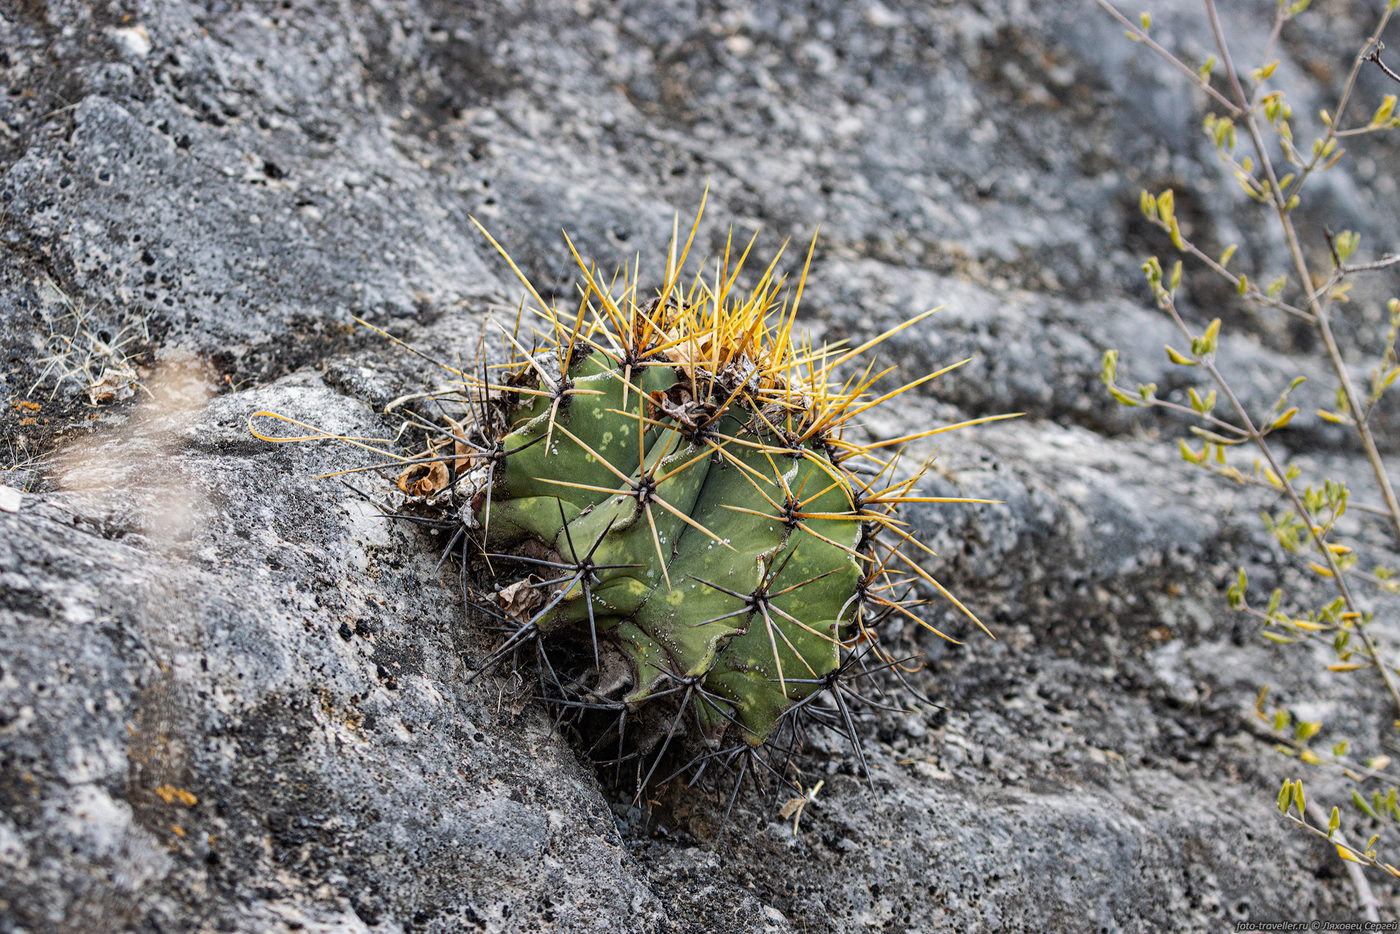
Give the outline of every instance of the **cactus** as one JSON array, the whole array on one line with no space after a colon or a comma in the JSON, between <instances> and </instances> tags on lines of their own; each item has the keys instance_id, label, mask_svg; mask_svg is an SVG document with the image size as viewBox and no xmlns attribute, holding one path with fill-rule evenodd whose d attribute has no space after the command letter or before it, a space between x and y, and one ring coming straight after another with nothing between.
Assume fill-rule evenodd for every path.
<instances>
[{"instance_id":1,"label":"cactus","mask_svg":"<svg viewBox=\"0 0 1400 934\"><path fill-rule=\"evenodd\" d=\"M474 392L493 399L456 447L467 452L468 522L487 560L528 574L496 591L497 603L521 624L482 667L490 666L532 635L583 634L597 670L610 650L626 659L628 671L622 702L631 709L682 688L689 715L708 742L735 730L751 747L765 743L786 714L834 684L854 647L873 641L872 620L896 612L947 638L912 609L924 600L899 598L920 581L977 622L912 556L921 546L894 515L900 503L937 501L912 489L918 478L893 479L902 444L958 426L936 428L868 446L844 440L843 428L862 413L961 364L956 364L875 396L872 386L890 370L866 370L838 384L836 374L881 341L931 314L920 315L854 349L812 346L795 338L794 327L811 254L789 302L774 259L750 291L735 288L749 248L733 260L732 242L711 272L683 288L680 274L696 230L681 248L674 240L665 276L654 298L641 301L635 273L618 286L604 282L568 243L583 274L578 309L565 312L540 297L497 242L486 235L527 286L543 325L533 349L505 333L511 356L502 376L466 378ZM847 468L853 458L870 467L864 476Z\"/></svg>"},{"instance_id":2,"label":"cactus","mask_svg":"<svg viewBox=\"0 0 1400 934\"><path fill-rule=\"evenodd\" d=\"M656 704L670 720L665 742L687 722L710 748L737 734L742 749L762 746L791 714L828 691L859 754L843 692L848 673L870 673L864 659L873 651L885 668L897 662L879 648L875 628L897 615L950 639L915 611L934 594L982 626L923 566L923 547L897 516L901 503L970 501L920 496L914 487L928 465L908 476L897 468L904 444L955 428L1012 416L993 416L863 445L845 437L845 428L863 413L968 361L877 394L874 387L894 369L851 366L880 342L934 313L928 311L854 348L813 344L797 336L796 321L813 249L790 293L774 259L748 290L737 285L754 241L738 253L727 242L721 259L686 286L680 279L701 218L683 244L674 236L660 287L644 298L636 270L605 282L565 238L582 273L577 308L562 310L539 295L498 242L481 229L528 290L533 326L523 304L511 331L500 328L506 360L470 373L451 367L467 418L409 417L429 438L426 451L408 461L397 482L423 521L448 531L467 568L484 566L494 582L486 610L508 623L512 633L477 669L483 672L530 642L540 648L541 672L575 706L641 711ZM542 647L562 643L573 647L563 674Z\"/></svg>"}]
</instances>

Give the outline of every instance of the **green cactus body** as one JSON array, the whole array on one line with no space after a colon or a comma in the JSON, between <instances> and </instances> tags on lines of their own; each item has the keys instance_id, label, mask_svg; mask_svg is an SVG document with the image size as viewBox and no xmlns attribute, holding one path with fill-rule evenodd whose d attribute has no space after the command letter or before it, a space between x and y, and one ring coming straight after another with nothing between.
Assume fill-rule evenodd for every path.
<instances>
[{"instance_id":1,"label":"green cactus body","mask_svg":"<svg viewBox=\"0 0 1400 934\"><path fill-rule=\"evenodd\" d=\"M568 396L532 397L508 415L512 428L501 441L505 455L480 510L489 548L496 554L519 550L527 540L546 547L565 565L589 553L598 569L587 584L575 581L537 625L544 632L587 624L613 641L634 665L630 704L645 701L665 678L696 679L707 690L693 703L712 734L737 721L749 743L762 743L790 704L807 696L839 663L839 647L854 618L852 595L862 575L856 551L862 531L851 478L811 442L789 447L751 407L734 402L722 412L706 412L706 426L680 425L652 400L679 386L693 398L734 394L712 375L689 374L664 358L640 368L630 381L605 354L594 350L573 363L567 371Z\"/></svg>"}]
</instances>

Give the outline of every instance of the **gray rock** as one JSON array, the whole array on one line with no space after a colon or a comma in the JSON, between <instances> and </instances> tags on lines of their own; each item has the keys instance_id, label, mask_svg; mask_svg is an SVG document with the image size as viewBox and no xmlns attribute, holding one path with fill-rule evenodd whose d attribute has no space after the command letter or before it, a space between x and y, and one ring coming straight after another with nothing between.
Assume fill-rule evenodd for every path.
<instances>
[{"instance_id":1,"label":"gray rock","mask_svg":"<svg viewBox=\"0 0 1400 934\"><path fill-rule=\"evenodd\" d=\"M1265 281L1277 273L1278 242L1199 134L1200 102L1091 5L896 2L548 8L502 1L468 10L444 0L238 4L143 0L116 9L53 0L0 10L0 434L6 442L0 529L0 932L115 930L489 931L1208 930L1238 921L1357 916L1357 897L1327 845L1290 829L1271 805L1281 779L1301 774L1248 726L1257 688L1369 750L1390 718L1375 690L1266 645L1222 597L1239 564L1265 594L1286 564L1252 518L1268 499L1189 472L1173 450L1178 425L1114 408L1096 381L1102 351L1120 347L1127 378L1186 393L1159 346L1175 339L1140 284L1141 256L1171 249L1137 214L1137 189L1173 187L1191 235L1217 249L1239 241L1238 269ZM520 675L501 670L468 680L500 636L462 600L433 535L379 515L391 485L373 473L315 477L373 462L370 453L327 442L270 446L248 434L248 416L267 409L346 435L392 438L388 402L448 376L353 323L360 316L446 361L472 357L487 316L513 313L521 288L468 218L479 217L541 289L570 300L574 271L560 228L606 270L640 253L656 269L677 211L683 224L709 185L701 253L759 230L758 252L823 229L803 303L814 334L858 341L937 303L947 308L881 351L911 376L969 355L974 362L852 428L880 436L1012 410L1026 418L939 438L930 492L1002 500L1004 505L914 506L908 516L941 556L930 568L993 627L995 642L932 603L928 620L965 643L907 631L928 662L909 682L940 705L860 712L869 782L839 737L814 730L798 778L820 788L795 833L774 802L745 786L726 825L727 788L668 787L645 813L586 764ZM1302 408L1327 404L1332 390L1308 335L1199 277L1184 299L1191 322L1225 319L1223 358L1254 405L1303 372ZM1361 231L1367 252L1397 248L1392 143L1360 136L1342 171L1321 178L1304 220ZM1305 140L1370 26L1323 3L1284 30L1280 66ZM1301 417L1284 442L1306 462L1368 483L1344 433ZM1194 64L1208 53L1197 4L1169 0L1153 33ZM1338 325L1348 351L1373 353L1380 285L1361 285ZM1241 63L1260 64L1267 23L1227 10ZM1369 109L1389 88L1368 69L1357 92ZM96 383L134 392L134 402L92 404ZM1380 411L1381 445L1400 449L1392 410ZM1315 798L1343 787L1308 775ZM1373 878L1389 912L1397 892Z\"/></svg>"}]
</instances>

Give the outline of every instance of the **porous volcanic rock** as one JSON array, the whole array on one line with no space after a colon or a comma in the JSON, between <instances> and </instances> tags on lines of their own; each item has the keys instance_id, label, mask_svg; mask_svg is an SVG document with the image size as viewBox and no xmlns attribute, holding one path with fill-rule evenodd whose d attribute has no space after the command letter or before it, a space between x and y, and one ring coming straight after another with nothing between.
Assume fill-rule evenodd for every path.
<instances>
[{"instance_id":1,"label":"porous volcanic rock","mask_svg":"<svg viewBox=\"0 0 1400 934\"><path fill-rule=\"evenodd\" d=\"M870 2L613 4L594 2L23 0L0 7L0 428L6 448L0 518L0 931L795 931L1218 930L1237 921L1357 917L1359 897L1327 845L1290 828L1271 806L1279 782L1298 773L1248 726L1259 685L1367 749L1390 716L1376 692L1267 645L1222 596L1240 564L1266 589L1284 564L1255 518L1266 499L1189 471L1174 451L1180 425L1113 406L1096 381L1103 350L1117 346L1133 378L1185 393L1159 346L1173 335L1141 285L1141 257L1171 248L1137 213L1138 189L1173 187L1190 235L1216 249L1240 241L1239 269L1264 282L1281 271L1277 241L1198 130L1204 103L1092 4ZM486 318L514 310L520 289L468 218L480 218L542 290L571 301L574 270L560 228L606 269L633 257L658 269L675 215L688 218L709 186L701 253L759 229L759 253L822 232L803 303L817 338L861 340L934 304L946 308L883 349L908 378L967 355L974 361L852 428L877 435L1015 410L1025 418L940 438L932 492L1000 500L1002 505L916 505L910 521L942 556L931 566L997 633L991 641L935 605L930 618L965 643L917 635L928 662L909 681L936 704L862 711L868 782L839 738L816 731L798 764L804 786L826 782L794 833L774 802L744 786L726 823L725 791L670 787L645 809L606 782L511 671L469 676L500 635L462 599L429 534L380 515L389 484L371 474L315 479L372 458L331 442L273 446L249 436L249 414L268 409L351 436L393 437L389 401L444 377L352 321L359 316L444 359L472 355ZM1292 373L1313 375L1305 410L1332 393L1309 334L1201 281L1183 300L1191 321L1226 320L1223 354L1249 400L1267 402ZM1371 24L1342 2L1320 2L1286 29L1276 54L1301 127L1332 101ZM1308 223L1361 231L1369 251L1398 246L1393 144L1361 137L1303 207ZM1366 483L1364 465L1344 432L1302 417L1283 438L1294 453ZM1163 0L1153 34L1195 64L1211 50L1196 3ZM1371 346L1376 287L1361 285L1339 328L1347 349ZM1261 65L1268 21L1226 11L1240 62ZM1356 91L1368 110L1390 89L1369 69ZM1382 448L1400 449L1391 412L1376 413ZM1372 878L1387 913L1396 892ZM102 378L120 399L90 398Z\"/></svg>"}]
</instances>

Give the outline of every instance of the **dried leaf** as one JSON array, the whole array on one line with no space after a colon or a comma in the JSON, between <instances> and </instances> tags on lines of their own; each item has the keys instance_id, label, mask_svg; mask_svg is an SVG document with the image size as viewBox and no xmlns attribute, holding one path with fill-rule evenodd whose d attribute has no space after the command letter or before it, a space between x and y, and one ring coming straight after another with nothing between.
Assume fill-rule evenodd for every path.
<instances>
[{"instance_id":1,"label":"dried leaf","mask_svg":"<svg viewBox=\"0 0 1400 934\"><path fill-rule=\"evenodd\" d=\"M414 497L428 497L447 487L450 479L446 464L440 460L430 464L420 463L410 465L398 478L398 488L407 495Z\"/></svg>"},{"instance_id":2,"label":"dried leaf","mask_svg":"<svg viewBox=\"0 0 1400 934\"><path fill-rule=\"evenodd\" d=\"M457 456L453 463L453 471L460 473L470 468L473 462L473 449L469 445L462 425L450 418L445 419L450 425L455 439L453 453Z\"/></svg>"},{"instance_id":3,"label":"dried leaf","mask_svg":"<svg viewBox=\"0 0 1400 934\"><path fill-rule=\"evenodd\" d=\"M538 610L546 604L546 596L537 585L539 581L538 577L532 576L503 588L496 592L495 597L498 604L508 615L522 622L529 622Z\"/></svg>"}]
</instances>

